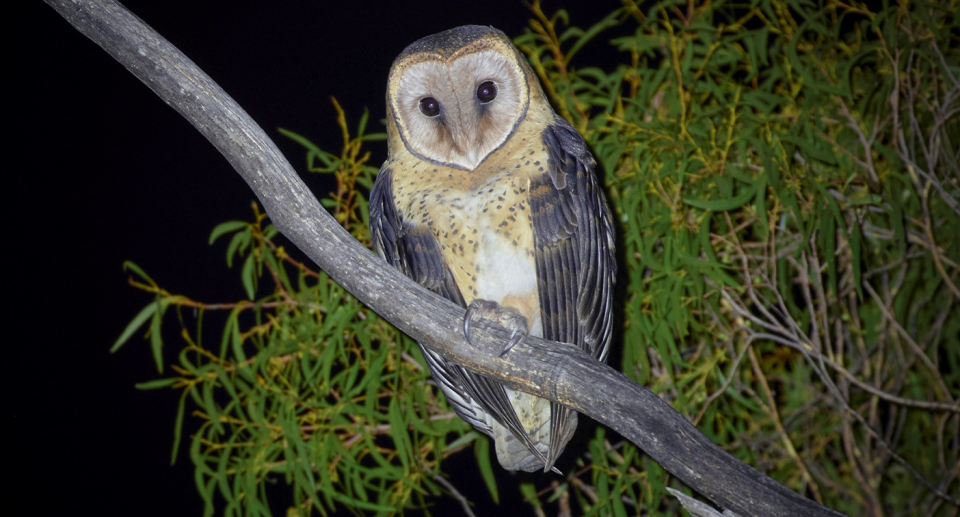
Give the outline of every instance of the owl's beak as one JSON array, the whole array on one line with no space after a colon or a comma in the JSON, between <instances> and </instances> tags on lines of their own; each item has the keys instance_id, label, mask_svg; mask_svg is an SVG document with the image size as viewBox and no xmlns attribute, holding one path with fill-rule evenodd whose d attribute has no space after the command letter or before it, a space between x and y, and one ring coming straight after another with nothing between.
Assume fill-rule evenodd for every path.
<instances>
[{"instance_id":1,"label":"owl's beak","mask_svg":"<svg viewBox=\"0 0 960 517\"><path fill-rule=\"evenodd\" d=\"M461 123L450 131L453 141L453 145L460 162L471 169L475 169L483 157L478 155L480 140L478 132L479 128L475 125L469 123L465 124Z\"/></svg>"}]
</instances>

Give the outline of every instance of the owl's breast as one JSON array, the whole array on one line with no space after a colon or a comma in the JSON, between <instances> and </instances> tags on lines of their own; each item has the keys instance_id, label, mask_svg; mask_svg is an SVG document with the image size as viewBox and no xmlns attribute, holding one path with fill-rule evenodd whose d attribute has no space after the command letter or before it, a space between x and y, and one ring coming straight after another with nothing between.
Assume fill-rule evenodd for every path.
<instances>
[{"instance_id":1,"label":"owl's breast","mask_svg":"<svg viewBox=\"0 0 960 517\"><path fill-rule=\"evenodd\" d=\"M428 227L437 239L447 264L467 304L476 299L490 300L518 309L527 318L532 334L541 336L540 315L532 222L529 203L529 178L515 170L499 169L477 182L476 174L465 171L444 172L440 168L429 181L404 182L402 178L395 178L395 201L405 220Z\"/></svg>"}]
</instances>

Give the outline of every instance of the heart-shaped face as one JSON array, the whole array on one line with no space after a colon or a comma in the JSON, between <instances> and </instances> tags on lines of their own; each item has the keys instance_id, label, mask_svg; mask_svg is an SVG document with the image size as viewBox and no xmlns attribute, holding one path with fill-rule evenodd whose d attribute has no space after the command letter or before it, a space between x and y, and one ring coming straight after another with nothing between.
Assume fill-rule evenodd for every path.
<instances>
[{"instance_id":1,"label":"heart-shaped face","mask_svg":"<svg viewBox=\"0 0 960 517\"><path fill-rule=\"evenodd\" d=\"M525 116L529 104L530 92L526 68L519 53L503 33L489 27L465 26L424 38L411 45L396 59L390 73L388 92L388 109L393 119L390 130L398 133L408 151L420 158L439 164L472 171L509 139Z\"/></svg>"}]
</instances>

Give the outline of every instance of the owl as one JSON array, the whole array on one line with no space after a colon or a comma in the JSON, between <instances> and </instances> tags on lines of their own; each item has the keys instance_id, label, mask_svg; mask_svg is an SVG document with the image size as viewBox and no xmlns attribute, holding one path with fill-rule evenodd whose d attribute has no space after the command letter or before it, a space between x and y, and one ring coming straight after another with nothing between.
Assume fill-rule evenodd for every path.
<instances>
[{"instance_id":1,"label":"owl","mask_svg":"<svg viewBox=\"0 0 960 517\"><path fill-rule=\"evenodd\" d=\"M505 351L529 334L572 345L603 361L607 357L612 327L612 296L616 270L611 214L594 172L595 162L578 132L552 110L531 67L505 34L488 26L462 26L420 39L406 48L391 66L387 94L388 157L377 177L370 197L370 224L375 249L382 258L422 285L468 310L463 329L469 341L469 323L480 317L495 320L514 331ZM553 466L576 430L577 413L557 403L513 389L464 368L421 346L421 351L437 383L458 415L494 440L498 461L507 470L560 472Z\"/></svg>"}]
</instances>

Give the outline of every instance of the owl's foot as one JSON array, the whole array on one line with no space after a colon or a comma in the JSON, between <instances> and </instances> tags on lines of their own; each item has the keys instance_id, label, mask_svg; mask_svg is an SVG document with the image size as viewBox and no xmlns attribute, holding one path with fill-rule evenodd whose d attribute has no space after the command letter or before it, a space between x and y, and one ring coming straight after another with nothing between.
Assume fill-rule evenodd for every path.
<instances>
[{"instance_id":1,"label":"owl's foot","mask_svg":"<svg viewBox=\"0 0 960 517\"><path fill-rule=\"evenodd\" d=\"M517 309L502 306L498 303L489 300L475 299L470 304L467 309L463 325L464 336L468 342L472 344L469 332L470 323L483 319L495 322L512 331L510 338L500 353L501 357L522 341L528 334L528 321Z\"/></svg>"}]
</instances>

